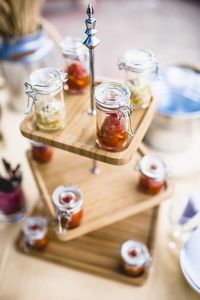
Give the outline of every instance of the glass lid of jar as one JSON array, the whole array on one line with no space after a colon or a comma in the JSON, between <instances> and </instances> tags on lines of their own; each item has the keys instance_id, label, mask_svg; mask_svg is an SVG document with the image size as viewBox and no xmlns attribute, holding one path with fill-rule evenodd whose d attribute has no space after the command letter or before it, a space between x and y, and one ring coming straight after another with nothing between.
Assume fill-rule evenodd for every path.
<instances>
[{"instance_id":1,"label":"glass lid of jar","mask_svg":"<svg viewBox=\"0 0 200 300\"><path fill-rule=\"evenodd\" d=\"M37 70L33 72L32 72L29 78L30 79L29 83L40 93L48 93L56 91L57 89L61 87L62 83L66 80L67 76L63 73L61 69L47 68L41 68Z\"/></svg>"},{"instance_id":2,"label":"glass lid of jar","mask_svg":"<svg viewBox=\"0 0 200 300\"><path fill-rule=\"evenodd\" d=\"M48 223L47 218L40 216L34 216L27 219L26 223L23 228L24 235L33 240L34 240L43 238L44 236L47 232L47 227Z\"/></svg>"},{"instance_id":3,"label":"glass lid of jar","mask_svg":"<svg viewBox=\"0 0 200 300\"><path fill-rule=\"evenodd\" d=\"M63 53L66 54L70 55L85 53L83 54L88 53L88 49L84 46L81 40L82 39L78 37L74 37L69 36L65 37L61 43L60 46L62 50Z\"/></svg>"},{"instance_id":4,"label":"glass lid of jar","mask_svg":"<svg viewBox=\"0 0 200 300\"><path fill-rule=\"evenodd\" d=\"M140 266L147 265L150 263L151 257L147 248L146 245L141 242L134 240L129 240L125 242L124 242L121 247L121 256L125 263L126 263L132 266Z\"/></svg>"},{"instance_id":5,"label":"glass lid of jar","mask_svg":"<svg viewBox=\"0 0 200 300\"><path fill-rule=\"evenodd\" d=\"M157 180L162 180L166 179L167 175L167 167L165 163L159 158L155 156L151 155L146 155L140 160L139 164L139 168L142 173L148 177Z\"/></svg>"},{"instance_id":6,"label":"glass lid of jar","mask_svg":"<svg viewBox=\"0 0 200 300\"><path fill-rule=\"evenodd\" d=\"M103 83L99 85L95 88L95 95L96 103L101 106L105 108L116 108L125 107L130 105L130 92L128 88L124 85L120 83L110 82L106 83Z\"/></svg>"},{"instance_id":7,"label":"glass lid of jar","mask_svg":"<svg viewBox=\"0 0 200 300\"><path fill-rule=\"evenodd\" d=\"M137 73L148 71L156 71L158 66L158 56L154 54L151 50L147 49L134 48L126 51L124 55L120 58L118 66L119 66L119 69L123 69L128 70L135 72L139 72Z\"/></svg>"},{"instance_id":8,"label":"glass lid of jar","mask_svg":"<svg viewBox=\"0 0 200 300\"><path fill-rule=\"evenodd\" d=\"M75 211L81 207L83 203L83 198L80 190L77 186L71 185L63 185L58 187L57 187L55 191L53 192L52 197L54 203L57 208L58 209L62 211L72 212Z\"/></svg>"}]
</instances>

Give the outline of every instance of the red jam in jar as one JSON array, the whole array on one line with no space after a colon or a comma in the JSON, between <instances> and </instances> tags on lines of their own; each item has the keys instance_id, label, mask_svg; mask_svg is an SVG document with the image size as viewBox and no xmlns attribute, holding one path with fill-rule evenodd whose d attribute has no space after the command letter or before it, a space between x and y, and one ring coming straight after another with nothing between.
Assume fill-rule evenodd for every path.
<instances>
[{"instance_id":1,"label":"red jam in jar","mask_svg":"<svg viewBox=\"0 0 200 300\"><path fill-rule=\"evenodd\" d=\"M121 247L121 248L122 270L125 274L132 277L136 277L141 275L149 268L151 261L151 257L147 248L144 244L138 241L133 240L129 240L125 242L124 242Z\"/></svg>"},{"instance_id":2,"label":"red jam in jar","mask_svg":"<svg viewBox=\"0 0 200 300\"><path fill-rule=\"evenodd\" d=\"M127 148L133 136L132 123L132 110L130 107L130 93L127 87L119 83L114 83L103 83L97 86L95 90L96 109L97 119L96 117L97 126L96 141L97 145L101 148L109 151L114 152L122 151Z\"/></svg>"},{"instance_id":3,"label":"red jam in jar","mask_svg":"<svg viewBox=\"0 0 200 300\"><path fill-rule=\"evenodd\" d=\"M80 223L82 219L83 215L83 198L80 190L77 186L69 185L62 185L64 186L59 186L54 192L52 196L54 204L57 210L57 216L59 228L59 232L62 234L66 232L69 228L70 229L77 227Z\"/></svg>"},{"instance_id":4,"label":"red jam in jar","mask_svg":"<svg viewBox=\"0 0 200 300\"><path fill-rule=\"evenodd\" d=\"M80 38L78 37L72 37L68 36L63 40L60 46L61 46L63 57L65 61L65 71L68 75L68 79L67 83L64 88L68 93L73 94L82 94L87 87L89 86L90 80L88 69L88 50L83 44Z\"/></svg>"},{"instance_id":5,"label":"red jam in jar","mask_svg":"<svg viewBox=\"0 0 200 300\"><path fill-rule=\"evenodd\" d=\"M47 246L48 242L47 233L48 229L47 227L48 223L47 218L40 216L35 216L28 218L25 225L23 229L24 237L24 241L28 249L42 250Z\"/></svg>"},{"instance_id":6,"label":"red jam in jar","mask_svg":"<svg viewBox=\"0 0 200 300\"><path fill-rule=\"evenodd\" d=\"M128 133L126 131L123 125L119 120L120 116L119 117L117 113L113 113L106 117L101 126L101 128L97 128L97 134L98 144L100 144L102 148L109 150L118 151L126 147L127 144L129 139Z\"/></svg>"},{"instance_id":7,"label":"red jam in jar","mask_svg":"<svg viewBox=\"0 0 200 300\"><path fill-rule=\"evenodd\" d=\"M139 182L138 185L139 189L143 192L151 195L155 195L157 194L165 187L167 175L167 168L164 162L163 162L158 158L154 156L150 155L146 155L140 160L138 168L140 172Z\"/></svg>"},{"instance_id":8,"label":"red jam in jar","mask_svg":"<svg viewBox=\"0 0 200 300\"><path fill-rule=\"evenodd\" d=\"M50 147L46 145L40 143L32 142L32 153L33 159L40 163L45 163L49 162L52 158L53 154L53 149Z\"/></svg>"},{"instance_id":9,"label":"red jam in jar","mask_svg":"<svg viewBox=\"0 0 200 300\"><path fill-rule=\"evenodd\" d=\"M86 87L88 87L90 81L89 80L89 76L87 72L85 67L79 62L73 61L75 62L71 62L65 71L68 73L68 83L67 81L68 88L68 92L74 94L78 94L83 92Z\"/></svg>"}]
</instances>

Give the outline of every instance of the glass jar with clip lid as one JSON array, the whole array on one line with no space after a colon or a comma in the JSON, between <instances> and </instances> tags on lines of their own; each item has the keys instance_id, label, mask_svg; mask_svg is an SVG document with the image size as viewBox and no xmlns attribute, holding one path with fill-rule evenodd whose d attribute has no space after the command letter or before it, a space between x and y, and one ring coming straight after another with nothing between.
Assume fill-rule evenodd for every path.
<instances>
[{"instance_id":1,"label":"glass jar with clip lid","mask_svg":"<svg viewBox=\"0 0 200 300\"><path fill-rule=\"evenodd\" d=\"M140 173L138 185L139 190L140 190L147 194L154 195L158 194L166 185L167 178L168 174L168 169L165 163L158 157L151 155L145 155L139 162L138 166L136 167Z\"/></svg>"},{"instance_id":2,"label":"glass jar with clip lid","mask_svg":"<svg viewBox=\"0 0 200 300\"><path fill-rule=\"evenodd\" d=\"M109 82L107 83L103 83L97 86L95 90L96 110L97 134L96 142L99 147L106 150L110 151L115 152L121 151L127 148L134 134L132 126L132 109L130 105L130 94L129 89L124 85L119 83Z\"/></svg>"},{"instance_id":3,"label":"glass jar with clip lid","mask_svg":"<svg viewBox=\"0 0 200 300\"><path fill-rule=\"evenodd\" d=\"M143 109L149 106L153 98L153 83L158 77L158 56L154 54L151 50L147 49L139 49L129 49L120 59L118 65L120 70L125 70L125 83L128 87L130 89L131 95L130 97L135 109Z\"/></svg>"},{"instance_id":4,"label":"glass jar with clip lid","mask_svg":"<svg viewBox=\"0 0 200 300\"><path fill-rule=\"evenodd\" d=\"M68 36L62 42L60 46L62 51L63 57L65 60L65 65L66 65L64 69L67 73L68 74L68 78L67 85L64 86L64 88L68 93L73 94L82 94L89 85L90 81L89 74L89 69L88 71L89 66L88 59L89 59L88 50L82 43L80 38L76 37L72 37Z\"/></svg>"},{"instance_id":5,"label":"glass jar with clip lid","mask_svg":"<svg viewBox=\"0 0 200 300\"><path fill-rule=\"evenodd\" d=\"M29 81L25 82L26 92L28 96L28 101L27 108L25 113L27 114L31 112L34 105L36 117L36 124L39 129L45 131L54 131L60 129L64 127L65 111L64 99L63 94L63 84L67 79L67 74L63 73L61 69L47 68L42 68L30 73Z\"/></svg>"},{"instance_id":6,"label":"glass jar with clip lid","mask_svg":"<svg viewBox=\"0 0 200 300\"><path fill-rule=\"evenodd\" d=\"M57 211L57 220L59 228L59 233L62 234L66 233L68 229L72 229L78 226L79 226L83 216L83 198L81 190L76 186L69 184L65 184L67 185L62 185L57 187L53 193L52 195L52 199L55 207Z\"/></svg>"}]
</instances>

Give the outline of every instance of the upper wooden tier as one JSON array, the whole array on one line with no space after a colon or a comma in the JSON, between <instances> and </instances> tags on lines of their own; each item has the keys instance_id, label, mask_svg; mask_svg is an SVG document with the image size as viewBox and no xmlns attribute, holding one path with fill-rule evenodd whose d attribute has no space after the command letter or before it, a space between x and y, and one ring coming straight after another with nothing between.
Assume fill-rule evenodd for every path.
<instances>
[{"instance_id":1,"label":"upper wooden tier","mask_svg":"<svg viewBox=\"0 0 200 300\"><path fill-rule=\"evenodd\" d=\"M109 152L98 148L95 143L96 135L96 121L95 116L91 116L87 113L90 103L89 89L84 95L71 95L65 94L66 114L66 125L64 129L59 131L49 133L43 132L37 129L36 124L35 114L33 113L26 117L22 123L20 128L23 135L28 138L55 147L90 158L115 165L123 165L129 162L140 144L151 122L155 110L156 102L154 99L148 109L136 111L133 114L133 125L135 134L128 148L121 152Z\"/></svg>"}]
</instances>

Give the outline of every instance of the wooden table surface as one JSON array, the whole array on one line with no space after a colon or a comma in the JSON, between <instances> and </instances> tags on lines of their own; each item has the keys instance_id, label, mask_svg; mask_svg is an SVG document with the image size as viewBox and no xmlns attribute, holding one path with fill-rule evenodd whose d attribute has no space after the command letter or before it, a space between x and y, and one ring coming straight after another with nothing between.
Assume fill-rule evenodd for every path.
<instances>
[{"instance_id":1,"label":"wooden table surface","mask_svg":"<svg viewBox=\"0 0 200 300\"><path fill-rule=\"evenodd\" d=\"M156 246L153 264L153 269L152 273L144 286L140 287L134 287L73 270L69 268L63 267L23 255L17 252L14 245L16 239L19 233L22 223L9 225L0 223L0 300L43 300L68 299L72 300L77 299L96 300L100 299L119 300L124 299L128 300L137 299L143 300L148 298L150 300L194 300L200 297L189 286L182 275L180 268L178 256L167 248L167 233L169 229L168 218L168 212L170 201L168 201L162 205L156 241ZM25 156L25 151L28 147L28 143L21 135L18 126L24 115L17 114L9 111L4 111L3 124L4 132L6 136L6 142L4 146L0 144L0 149L1 157L5 157L15 162L21 162L23 167L24 177L24 187L27 199L29 212L38 198L38 192ZM174 198L176 200L187 195L192 190L197 188L200 179L199 172L188 178L176 179L176 190Z\"/></svg>"}]
</instances>

